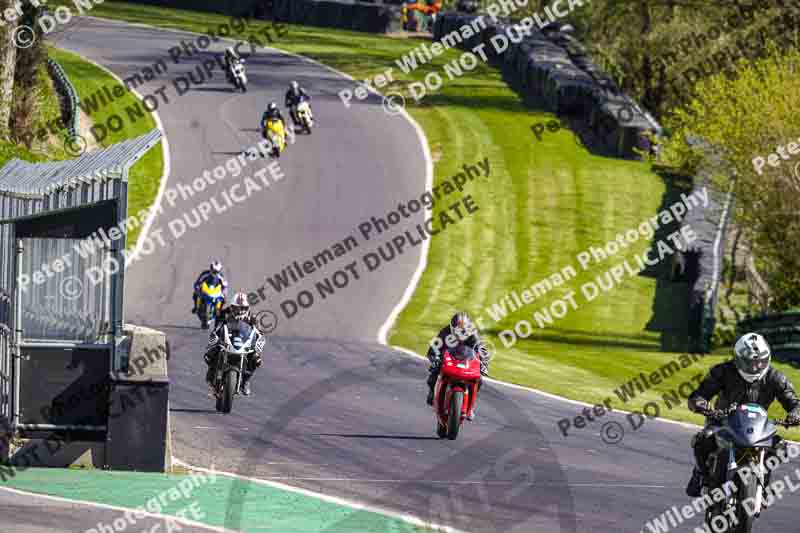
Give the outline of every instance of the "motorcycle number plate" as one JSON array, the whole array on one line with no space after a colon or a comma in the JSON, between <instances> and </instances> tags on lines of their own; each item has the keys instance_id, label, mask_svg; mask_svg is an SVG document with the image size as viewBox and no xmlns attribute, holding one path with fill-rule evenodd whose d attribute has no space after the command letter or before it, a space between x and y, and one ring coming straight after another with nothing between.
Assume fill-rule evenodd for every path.
<instances>
[{"instance_id":1,"label":"motorcycle number plate","mask_svg":"<svg viewBox=\"0 0 800 533\"><path fill-rule=\"evenodd\" d=\"M757 413L749 412L748 413L748 418L757 418Z\"/></svg>"},{"instance_id":2,"label":"motorcycle number plate","mask_svg":"<svg viewBox=\"0 0 800 533\"><path fill-rule=\"evenodd\" d=\"M458 363L457 366L458 368L462 368L463 369L467 368L467 365L464 363Z\"/></svg>"}]
</instances>

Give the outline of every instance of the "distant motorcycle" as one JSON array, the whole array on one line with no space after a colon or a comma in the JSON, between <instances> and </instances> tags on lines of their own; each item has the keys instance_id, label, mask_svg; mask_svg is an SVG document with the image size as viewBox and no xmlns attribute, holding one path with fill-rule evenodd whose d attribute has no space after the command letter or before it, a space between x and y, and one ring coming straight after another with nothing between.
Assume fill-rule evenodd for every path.
<instances>
[{"instance_id":1,"label":"distant motorcycle","mask_svg":"<svg viewBox=\"0 0 800 533\"><path fill-rule=\"evenodd\" d=\"M255 329L242 319L232 323L225 323L221 329L221 337L219 341L222 346L218 352L212 384L216 399L216 410L225 413L230 413L233 403L233 397L240 393L244 368L247 357L254 353L257 348L256 344L259 338Z\"/></svg>"},{"instance_id":2,"label":"distant motorcycle","mask_svg":"<svg viewBox=\"0 0 800 533\"><path fill-rule=\"evenodd\" d=\"M767 487L765 459L768 450L773 449L773 438L777 432L777 425L790 427L785 421L770 420L766 411L760 405L752 403L729 407L726 421L720 426L712 429L720 450L709 457L709 479L704 492L731 487L731 483L736 484L736 490L725 490L726 499L717 501L706 509L705 520L709 527L719 527L712 522L719 516L726 515L726 523L730 524L729 533L751 533L754 521L759 517L764 507L765 487ZM739 474L745 467L750 474Z\"/></svg>"},{"instance_id":3,"label":"distant motorcycle","mask_svg":"<svg viewBox=\"0 0 800 533\"><path fill-rule=\"evenodd\" d=\"M271 147L271 155L276 158L279 158L281 154L285 149L286 145L286 131L282 121L279 120L269 119L266 124L264 134L266 138L270 143Z\"/></svg>"},{"instance_id":4,"label":"distant motorcycle","mask_svg":"<svg viewBox=\"0 0 800 533\"><path fill-rule=\"evenodd\" d=\"M481 379L481 364L477 352L463 343L454 349L445 351L440 372L435 387L433 408L436 415L437 427L437 435L441 438L456 439L463 422L475 406L477 387Z\"/></svg>"},{"instance_id":5,"label":"distant motorcycle","mask_svg":"<svg viewBox=\"0 0 800 533\"><path fill-rule=\"evenodd\" d=\"M209 329L209 320L216 319L225 299L221 280L216 279L214 280L207 280L203 282L199 289L200 303L197 314L200 320L202 329Z\"/></svg>"},{"instance_id":6,"label":"distant motorcycle","mask_svg":"<svg viewBox=\"0 0 800 533\"><path fill-rule=\"evenodd\" d=\"M299 120L301 126L306 133L310 134L313 126L313 116L311 111L310 104L305 99L297 105L296 113Z\"/></svg>"},{"instance_id":7,"label":"distant motorcycle","mask_svg":"<svg viewBox=\"0 0 800 533\"><path fill-rule=\"evenodd\" d=\"M247 77L244 66L245 59L241 59L231 64L230 70L229 79L237 90L241 90L243 93L247 91Z\"/></svg>"}]
</instances>

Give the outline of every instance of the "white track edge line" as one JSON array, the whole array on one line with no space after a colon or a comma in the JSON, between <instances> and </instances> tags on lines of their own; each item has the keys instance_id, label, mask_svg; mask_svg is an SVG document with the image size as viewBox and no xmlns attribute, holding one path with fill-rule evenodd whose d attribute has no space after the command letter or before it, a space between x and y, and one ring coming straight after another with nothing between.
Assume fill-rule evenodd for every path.
<instances>
[{"instance_id":1,"label":"white track edge line","mask_svg":"<svg viewBox=\"0 0 800 533\"><path fill-rule=\"evenodd\" d=\"M158 207L162 200L170 173L171 167L169 152L169 145L165 129L157 111L150 112L156 124L157 129L161 131L162 135L161 139L162 153L164 165L158 191L156 197L145 221L134 249L127 259L125 267L133 263L142 250L144 242L158 212ZM117 80L120 84L124 86L124 81L118 75L99 63L64 48L60 49L78 56L83 60L99 68ZM143 102L143 97L134 87L128 90L135 95L139 100ZM127 217L131 217L130 212Z\"/></svg>"},{"instance_id":2,"label":"white track edge line","mask_svg":"<svg viewBox=\"0 0 800 533\"><path fill-rule=\"evenodd\" d=\"M24 496L33 496L69 504L76 504L124 512L136 509L107 504L76 499L71 499L34 492L0 486L0 490L2 490ZM171 520L186 525L200 527L205 529L222 533L240 533L236 531L210 525L176 516L150 512L143 509L141 513L151 518Z\"/></svg>"},{"instance_id":3,"label":"white track edge line","mask_svg":"<svg viewBox=\"0 0 800 533\"><path fill-rule=\"evenodd\" d=\"M447 533L466 533L451 527L427 522L415 516L394 511L334 496L328 495L314 491L274 481L251 477L214 469L209 469L192 465L174 457L173 462L187 468L210 474L226 476L268 486L335 504L386 516L417 526Z\"/></svg>"}]
</instances>

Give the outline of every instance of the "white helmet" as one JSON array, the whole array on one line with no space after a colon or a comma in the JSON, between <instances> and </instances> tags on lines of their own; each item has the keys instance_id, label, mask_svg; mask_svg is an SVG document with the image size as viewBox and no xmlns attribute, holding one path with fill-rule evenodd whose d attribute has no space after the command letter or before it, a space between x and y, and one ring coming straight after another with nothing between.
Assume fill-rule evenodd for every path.
<instances>
[{"instance_id":1,"label":"white helmet","mask_svg":"<svg viewBox=\"0 0 800 533\"><path fill-rule=\"evenodd\" d=\"M754 382L763 377L769 369L771 357L771 351L769 345L766 340L762 335L755 333L747 333L741 337L736 343L734 348L735 362L738 371L744 380L750 383Z\"/></svg>"},{"instance_id":2,"label":"white helmet","mask_svg":"<svg viewBox=\"0 0 800 533\"><path fill-rule=\"evenodd\" d=\"M248 317L250 305L247 296L244 292L237 292L233 297L230 305L231 313L234 319L238 320L242 320Z\"/></svg>"},{"instance_id":3,"label":"white helmet","mask_svg":"<svg viewBox=\"0 0 800 533\"><path fill-rule=\"evenodd\" d=\"M223 269L221 262L215 260L211 262L210 267L210 271L213 273L217 274L221 274Z\"/></svg>"}]
</instances>

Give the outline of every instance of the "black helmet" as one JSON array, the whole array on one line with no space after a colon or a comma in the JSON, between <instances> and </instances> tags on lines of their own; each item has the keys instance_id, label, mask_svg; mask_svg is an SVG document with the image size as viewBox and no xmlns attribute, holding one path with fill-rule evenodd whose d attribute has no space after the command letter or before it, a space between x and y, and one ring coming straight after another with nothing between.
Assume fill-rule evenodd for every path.
<instances>
[{"instance_id":1,"label":"black helmet","mask_svg":"<svg viewBox=\"0 0 800 533\"><path fill-rule=\"evenodd\" d=\"M271 102L268 106L268 111L273 111L277 110L277 105L275 102Z\"/></svg>"},{"instance_id":2,"label":"black helmet","mask_svg":"<svg viewBox=\"0 0 800 533\"><path fill-rule=\"evenodd\" d=\"M459 341L464 341L471 336L477 333L476 329L472 321L465 312L459 312L453 316L450 322L451 331Z\"/></svg>"}]
</instances>

